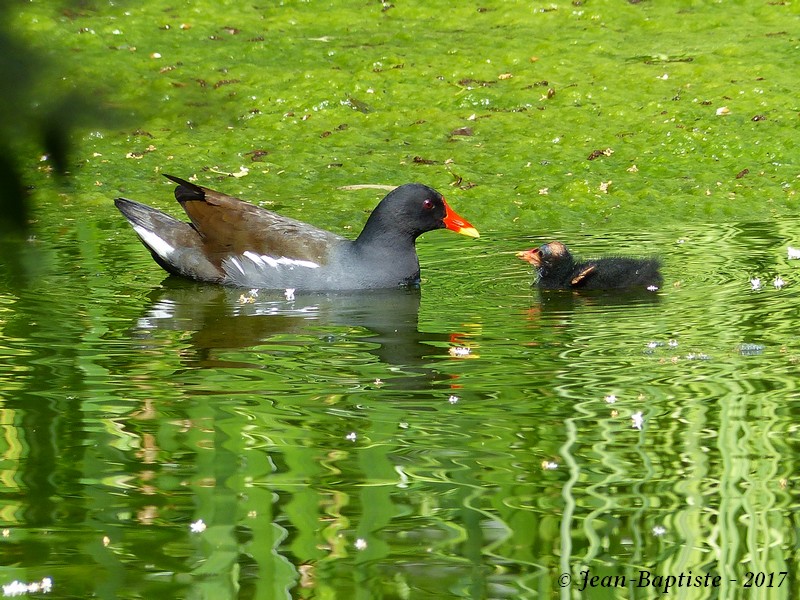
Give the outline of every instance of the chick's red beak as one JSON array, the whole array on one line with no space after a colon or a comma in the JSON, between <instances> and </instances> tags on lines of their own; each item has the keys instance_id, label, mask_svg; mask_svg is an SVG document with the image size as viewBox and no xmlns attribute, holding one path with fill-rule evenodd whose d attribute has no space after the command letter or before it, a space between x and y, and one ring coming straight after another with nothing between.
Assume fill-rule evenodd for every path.
<instances>
[{"instance_id":1,"label":"chick's red beak","mask_svg":"<svg viewBox=\"0 0 800 600\"><path fill-rule=\"evenodd\" d=\"M445 227L457 233L471 237L477 238L479 237L479 233L476 228L472 226L469 222L464 219L450 207L444 199L443 200L446 212L443 222Z\"/></svg>"},{"instance_id":2,"label":"chick's red beak","mask_svg":"<svg viewBox=\"0 0 800 600\"><path fill-rule=\"evenodd\" d=\"M535 267L539 267L541 264L541 255L540 251L536 248L525 251L517 252L516 257L520 259L528 262Z\"/></svg>"}]
</instances>

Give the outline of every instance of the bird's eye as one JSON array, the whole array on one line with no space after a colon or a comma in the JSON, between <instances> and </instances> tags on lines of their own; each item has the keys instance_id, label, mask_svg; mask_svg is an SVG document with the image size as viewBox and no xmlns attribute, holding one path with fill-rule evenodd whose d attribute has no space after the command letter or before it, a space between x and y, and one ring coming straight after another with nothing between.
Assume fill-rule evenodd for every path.
<instances>
[{"instance_id":1,"label":"bird's eye","mask_svg":"<svg viewBox=\"0 0 800 600\"><path fill-rule=\"evenodd\" d=\"M430 210L434 208L435 204L432 199L425 199L422 204L423 209L426 210Z\"/></svg>"}]
</instances>

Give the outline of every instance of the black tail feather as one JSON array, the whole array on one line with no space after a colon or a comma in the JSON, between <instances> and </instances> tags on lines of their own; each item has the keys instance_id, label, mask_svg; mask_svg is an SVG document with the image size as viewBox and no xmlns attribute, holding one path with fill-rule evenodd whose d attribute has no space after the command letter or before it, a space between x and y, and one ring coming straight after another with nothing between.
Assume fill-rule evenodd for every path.
<instances>
[{"instance_id":1,"label":"black tail feather","mask_svg":"<svg viewBox=\"0 0 800 600\"><path fill-rule=\"evenodd\" d=\"M157 264L169 273L203 281L219 282L224 274L205 255L202 240L192 224L182 221L149 206L121 197L114 200L116 206L134 228L141 241L150 252Z\"/></svg>"},{"instance_id":2,"label":"black tail feather","mask_svg":"<svg viewBox=\"0 0 800 600\"><path fill-rule=\"evenodd\" d=\"M154 230L154 216L169 219L177 222L177 220L148 206L135 201L120 197L113 199L116 206L132 225L136 225L150 230Z\"/></svg>"},{"instance_id":3,"label":"black tail feather","mask_svg":"<svg viewBox=\"0 0 800 600\"><path fill-rule=\"evenodd\" d=\"M195 184L175 176L167 174L163 174L165 177L178 184L178 186L175 190L175 196L178 202L205 200L205 192L203 188Z\"/></svg>"}]
</instances>

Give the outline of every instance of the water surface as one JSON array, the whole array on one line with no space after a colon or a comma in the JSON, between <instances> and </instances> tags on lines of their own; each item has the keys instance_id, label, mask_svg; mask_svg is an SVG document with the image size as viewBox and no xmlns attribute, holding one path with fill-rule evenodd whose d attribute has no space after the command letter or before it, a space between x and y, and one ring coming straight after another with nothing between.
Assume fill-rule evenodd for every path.
<instances>
[{"instance_id":1,"label":"water surface","mask_svg":"<svg viewBox=\"0 0 800 600\"><path fill-rule=\"evenodd\" d=\"M282 294L205 286L162 276L122 221L104 227L112 247L90 267L70 243L28 242L19 256L36 256L37 273L19 267L29 280L3 295L3 402L5 418L4 507L8 577L32 581L48 575L65 595L212 597L520 597L558 596L558 575L582 571L634 577L642 568L663 574L718 572L726 581L719 597L749 597L745 589L728 581L752 570L791 570L797 362L800 350L795 337L797 269L785 252L800 223L731 223L648 234L625 232L591 236L562 231L528 236L488 230L476 243L440 232L422 238L423 289L353 294L307 294L288 301ZM582 255L658 253L666 263L664 288L651 294L541 294L531 286L531 273L512 252L548 240L554 234ZM796 584L793 576L772 597L790 597ZM713 590L690 590L688 597L713 597ZM778 274L786 281L781 290L771 283ZM632 598L651 593L628 588Z\"/></svg>"}]
</instances>

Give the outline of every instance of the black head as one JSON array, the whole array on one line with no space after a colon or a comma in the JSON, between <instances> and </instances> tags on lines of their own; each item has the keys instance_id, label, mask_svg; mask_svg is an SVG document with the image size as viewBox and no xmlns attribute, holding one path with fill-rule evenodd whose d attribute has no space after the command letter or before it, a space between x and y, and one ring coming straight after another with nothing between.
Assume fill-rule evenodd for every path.
<instances>
[{"instance_id":1,"label":"black head","mask_svg":"<svg viewBox=\"0 0 800 600\"><path fill-rule=\"evenodd\" d=\"M478 232L472 225L451 209L441 194L430 187L420 184L405 184L394 189L380 202L370 216L358 240L373 239L377 237L394 237L399 236L412 240L424 233L436 229L447 228L459 233L473 237L478 237Z\"/></svg>"},{"instance_id":2,"label":"black head","mask_svg":"<svg viewBox=\"0 0 800 600\"><path fill-rule=\"evenodd\" d=\"M574 261L571 254L562 242L554 241L533 249L517 253L517 257L528 262L538 270L545 271L556 269L562 266L571 266Z\"/></svg>"},{"instance_id":3,"label":"black head","mask_svg":"<svg viewBox=\"0 0 800 600\"><path fill-rule=\"evenodd\" d=\"M557 269L560 266L571 266L573 262L572 256L566 246L562 242L554 241L540 246L537 250L540 264L539 267L545 270Z\"/></svg>"},{"instance_id":4,"label":"black head","mask_svg":"<svg viewBox=\"0 0 800 600\"><path fill-rule=\"evenodd\" d=\"M543 245L537 248L517 253L517 257L530 263L536 270L540 283L562 283L570 280L571 274L575 264L574 258L563 243L555 241Z\"/></svg>"}]
</instances>

